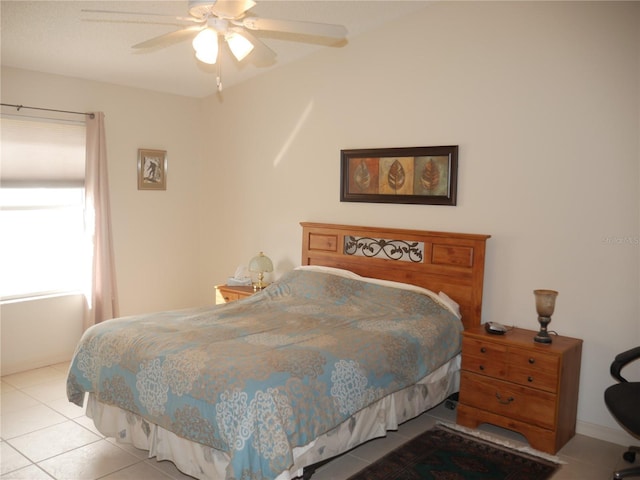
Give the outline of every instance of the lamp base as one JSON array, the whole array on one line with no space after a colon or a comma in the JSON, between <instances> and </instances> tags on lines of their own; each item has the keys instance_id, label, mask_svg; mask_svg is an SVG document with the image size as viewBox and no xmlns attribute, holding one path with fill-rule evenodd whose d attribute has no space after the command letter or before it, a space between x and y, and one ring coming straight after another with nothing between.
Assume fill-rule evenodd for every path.
<instances>
[{"instance_id":1,"label":"lamp base","mask_svg":"<svg viewBox=\"0 0 640 480\"><path fill-rule=\"evenodd\" d=\"M538 316L538 320L540 324L540 330L536 336L534 337L534 341L538 343L548 344L552 344L552 339L547 331L547 327L551 320L551 317L546 317Z\"/></svg>"},{"instance_id":2,"label":"lamp base","mask_svg":"<svg viewBox=\"0 0 640 480\"><path fill-rule=\"evenodd\" d=\"M267 285L268 284L264 282L264 275L262 272L258 272L258 281L253 283L254 290L260 290L264 289Z\"/></svg>"},{"instance_id":3,"label":"lamp base","mask_svg":"<svg viewBox=\"0 0 640 480\"><path fill-rule=\"evenodd\" d=\"M548 344L552 344L552 339L546 331L541 331L534 337L534 341L538 343Z\"/></svg>"}]
</instances>

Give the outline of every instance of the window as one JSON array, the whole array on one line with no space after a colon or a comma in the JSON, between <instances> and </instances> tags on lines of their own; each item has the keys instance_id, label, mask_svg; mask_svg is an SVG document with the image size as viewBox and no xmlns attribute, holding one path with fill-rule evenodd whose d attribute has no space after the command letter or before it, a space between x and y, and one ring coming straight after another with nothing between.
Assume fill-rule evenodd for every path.
<instances>
[{"instance_id":1,"label":"window","mask_svg":"<svg viewBox=\"0 0 640 480\"><path fill-rule=\"evenodd\" d=\"M21 118L1 117L2 147L0 161L0 272L0 299L10 299L52 293L84 290L90 265L84 230L84 190L85 124L55 122Z\"/></svg>"}]
</instances>

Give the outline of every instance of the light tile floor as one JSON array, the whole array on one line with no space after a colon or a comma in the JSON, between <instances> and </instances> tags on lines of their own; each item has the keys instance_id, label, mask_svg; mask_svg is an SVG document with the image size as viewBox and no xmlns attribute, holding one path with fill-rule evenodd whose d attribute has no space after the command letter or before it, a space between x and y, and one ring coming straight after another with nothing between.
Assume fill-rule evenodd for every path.
<instances>
[{"instance_id":1,"label":"light tile floor","mask_svg":"<svg viewBox=\"0 0 640 480\"><path fill-rule=\"evenodd\" d=\"M93 427L92 421L85 416L83 409L67 402L65 382L68 364L64 363L2 377L0 405L0 479L116 480L187 480L193 478L183 474L170 462L146 458L146 452L105 438ZM397 432L390 432L386 438L372 441L325 465L315 473L312 480L339 480L344 479L413 437L441 421L455 424L455 412L442 405L401 426ZM627 465L622 458L625 447L577 434L557 455L565 463L552 480L606 480L612 478L612 470ZM484 424L480 430L515 443L527 444L519 434Z\"/></svg>"}]
</instances>

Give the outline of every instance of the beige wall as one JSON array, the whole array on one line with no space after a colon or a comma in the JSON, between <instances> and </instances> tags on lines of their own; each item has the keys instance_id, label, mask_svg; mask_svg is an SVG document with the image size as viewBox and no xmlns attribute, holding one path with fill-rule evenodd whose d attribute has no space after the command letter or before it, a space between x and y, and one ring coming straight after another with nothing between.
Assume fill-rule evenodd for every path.
<instances>
[{"instance_id":1,"label":"beige wall","mask_svg":"<svg viewBox=\"0 0 640 480\"><path fill-rule=\"evenodd\" d=\"M113 228L118 286L122 315L190 305L197 301L198 243L197 233L200 219L197 185L199 158L199 124L200 102L196 99L165 94L7 68L2 68L2 103L20 104L79 111L104 111L113 218ZM159 149L168 151L167 191L138 191L137 186L137 148ZM16 112L3 106L3 112Z\"/></svg>"},{"instance_id":2,"label":"beige wall","mask_svg":"<svg viewBox=\"0 0 640 480\"><path fill-rule=\"evenodd\" d=\"M446 2L432 4L420 13L352 40L340 50L326 49L311 58L281 68L224 92L224 103L214 96L206 100L208 135L222 140L204 157L202 181L217 186L202 193L202 203L219 213L203 229L202 276L202 294L261 249L274 259L278 275L300 262L301 221L320 221L492 234L488 244L484 319L535 329L537 325L532 289L551 288L560 292L550 329L584 339L579 416L581 431L588 433L600 426L619 431L603 404L602 391L612 382L607 369L616 352L640 344L639 300L639 221L640 3L585 2ZM458 207L339 203L339 153L342 148L391 147L459 144Z\"/></svg>"},{"instance_id":3,"label":"beige wall","mask_svg":"<svg viewBox=\"0 0 640 480\"><path fill-rule=\"evenodd\" d=\"M200 100L7 68L2 68L1 102L78 111L104 111L105 116L118 290L122 315L186 307L198 303L199 264L198 251L200 217L197 180L200 157L198 123ZM75 302L75 297L59 297L42 301L4 305L0 311L2 344L2 375L55 362L70 358L82 330L82 303ZM137 151L138 147L167 150L169 159L167 191L137 191ZM68 328L58 328L60 320L64 316L67 320ZM3 111L15 114L15 110L3 107ZM36 114L23 109L20 114ZM25 342L32 335L33 343Z\"/></svg>"},{"instance_id":4,"label":"beige wall","mask_svg":"<svg viewBox=\"0 0 640 480\"><path fill-rule=\"evenodd\" d=\"M85 308L85 299L83 295L79 294L46 296L26 301L4 302L0 304L0 360L1 376L67 361L72 357L83 330L82 316Z\"/></svg>"},{"instance_id":5,"label":"beige wall","mask_svg":"<svg viewBox=\"0 0 640 480\"><path fill-rule=\"evenodd\" d=\"M640 12L639 3L555 2L449 2L432 4L421 13L351 40L346 48L324 50L310 58L283 67L223 92L224 102L216 96L198 100L7 69L2 72L2 101L78 110L103 110L106 114L118 278L123 315L211 302L212 288L262 249L274 260L277 276L300 263L300 221L320 221L492 234L488 244L484 319L531 328L537 326L532 290L540 287L560 290L551 329L585 339L578 419L581 432L624 442L623 435L604 407L601 393L611 382L607 368L615 353L640 343L639 300L640 178ZM414 146L458 144L461 148L457 207L339 203L339 151L344 148ZM138 147L161 148L169 152L169 179L167 192L138 192L135 181L135 156Z\"/></svg>"}]
</instances>

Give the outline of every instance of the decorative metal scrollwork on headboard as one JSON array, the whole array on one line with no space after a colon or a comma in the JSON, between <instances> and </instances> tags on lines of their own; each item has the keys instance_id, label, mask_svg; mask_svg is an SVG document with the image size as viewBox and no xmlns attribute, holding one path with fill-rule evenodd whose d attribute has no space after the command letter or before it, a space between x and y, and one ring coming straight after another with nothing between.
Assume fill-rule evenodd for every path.
<instances>
[{"instance_id":1,"label":"decorative metal scrollwork on headboard","mask_svg":"<svg viewBox=\"0 0 640 480\"><path fill-rule=\"evenodd\" d=\"M364 237L344 236L344 254L349 255L356 255L368 257L384 258L401 261L420 263L423 261L424 247L424 242L410 242L402 240L393 240L379 239L368 237Z\"/></svg>"}]
</instances>

